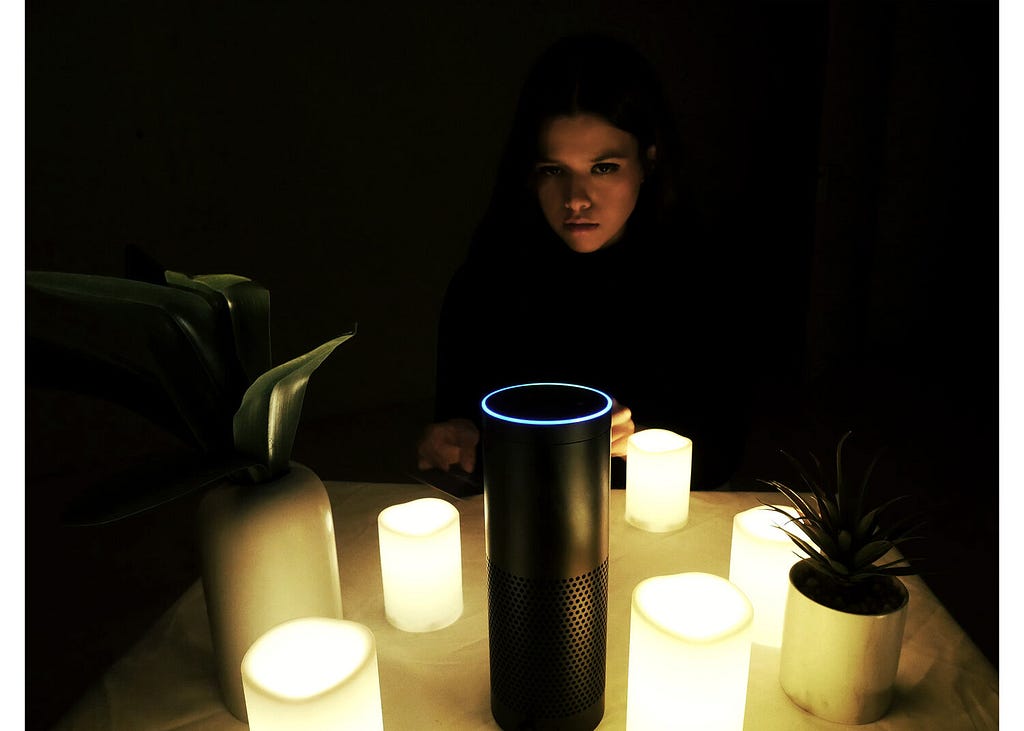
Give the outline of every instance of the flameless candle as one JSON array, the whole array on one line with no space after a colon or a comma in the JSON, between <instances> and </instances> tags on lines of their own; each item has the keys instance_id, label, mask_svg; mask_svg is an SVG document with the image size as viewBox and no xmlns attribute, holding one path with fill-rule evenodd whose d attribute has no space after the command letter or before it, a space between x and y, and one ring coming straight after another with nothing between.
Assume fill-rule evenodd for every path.
<instances>
[{"instance_id":1,"label":"flameless candle","mask_svg":"<svg viewBox=\"0 0 1024 731\"><path fill-rule=\"evenodd\" d=\"M271 628L254 642L243 657L241 665L242 681L249 726L252 731L361 731L383 730L383 725L378 668L373 633L362 624L332 618L306 617L288 621Z\"/></svg>"},{"instance_id":2,"label":"flameless candle","mask_svg":"<svg viewBox=\"0 0 1024 731\"><path fill-rule=\"evenodd\" d=\"M721 577L698 572L648 578L635 587L632 597L628 665L626 729L634 731L674 728L739 731L743 727L750 657L750 629L753 613L751 602L735 585Z\"/></svg>"},{"instance_id":3,"label":"flameless candle","mask_svg":"<svg viewBox=\"0 0 1024 731\"><path fill-rule=\"evenodd\" d=\"M798 525L768 507L760 506L735 514L733 524L730 560L729 579L745 593L753 604L755 613L753 622L752 641L767 646L780 647L785 606L789 583L789 570L795 562L806 556L779 527L782 526L799 537L806 538ZM788 506L778 506L794 517L798 516L795 509Z\"/></svg>"},{"instance_id":4,"label":"flameless candle","mask_svg":"<svg viewBox=\"0 0 1024 731\"><path fill-rule=\"evenodd\" d=\"M397 628L411 632L427 632L445 627L456 621L463 612L463 600L460 521L457 509L447 501L436 498L424 498L386 508L378 516L378 531L385 613L388 621Z\"/></svg>"},{"instance_id":5,"label":"flameless candle","mask_svg":"<svg viewBox=\"0 0 1024 731\"><path fill-rule=\"evenodd\" d=\"M665 532L682 528L688 519L692 454L692 443L690 439L664 429L647 429L635 433L629 437L627 444L627 461L625 519L634 526L652 532Z\"/></svg>"}]
</instances>

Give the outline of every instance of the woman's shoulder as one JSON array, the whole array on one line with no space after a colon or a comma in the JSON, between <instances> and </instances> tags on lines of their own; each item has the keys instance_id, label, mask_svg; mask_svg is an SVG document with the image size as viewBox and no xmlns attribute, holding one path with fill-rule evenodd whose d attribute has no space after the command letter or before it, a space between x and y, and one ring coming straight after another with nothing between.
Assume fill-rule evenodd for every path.
<instances>
[{"instance_id":1,"label":"woman's shoulder","mask_svg":"<svg viewBox=\"0 0 1024 731\"><path fill-rule=\"evenodd\" d=\"M518 290L522 288L524 281L529 281L529 277L522 274L520 265L511 258L502 259L469 256L457 267L450 278L445 293L445 308L450 309L457 309L466 311L479 310L478 315L484 315L484 309L493 314L493 310L505 303L516 299Z\"/></svg>"}]
</instances>

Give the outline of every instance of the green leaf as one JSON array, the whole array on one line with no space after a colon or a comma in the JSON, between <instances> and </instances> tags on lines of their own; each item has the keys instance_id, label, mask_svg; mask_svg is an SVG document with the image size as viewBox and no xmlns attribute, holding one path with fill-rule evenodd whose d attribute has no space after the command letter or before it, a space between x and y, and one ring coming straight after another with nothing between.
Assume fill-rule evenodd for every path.
<instances>
[{"instance_id":1,"label":"green leaf","mask_svg":"<svg viewBox=\"0 0 1024 731\"><path fill-rule=\"evenodd\" d=\"M269 290L248 278L232 274L197 275L193 278L179 272L165 271L165 278L169 285L194 291L206 298L215 309L223 315L224 326L228 331L225 339L232 343L227 349L235 354L244 384L243 389L272 367L269 311L270 303Z\"/></svg>"},{"instance_id":2,"label":"green leaf","mask_svg":"<svg viewBox=\"0 0 1024 731\"><path fill-rule=\"evenodd\" d=\"M888 567L876 569L875 573L892 576L906 576L915 575L920 573L914 566L904 566L902 567Z\"/></svg>"},{"instance_id":3,"label":"green leaf","mask_svg":"<svg viewBox=\"0 0 1024 731\"><path fill-rule=\"evenodd\" d=\"M837 442L835 459L836 487L835 493L838 512L836 523L841 526L846 527L850 515L855 506L855 500L844 478L844 473L842 465L842 450L845 443L853 432L847 430Z\"/></svg>"},{"instance_id":4,"label":"green leaf","mask_svg":"<svg viewBox=\"0 0 1024 731\"><path fill-rule=\"evenodd\" d=\"M823 521L828 527L830 531L837 532L843 525L842 517L840 507L836 502L829 500L827 496L823 494L818 498L819 512Z\"/></svg>"},{"instance_id":5,"label":"green leaf","mask_svg":"<svg viewBox=\"0 0 1024 731\"><path fill-rule=\"evenodd\" d=\"M845 581L846 577L836 573L832 567L827 557L818 553L811 553L808 565L821 574L833 579L837 579L841 581Z\"/></svg>"},{"instance_id":6,"label":"green leaf","mask_svg":"<svg viewBox=\"0 0 1024 731\"><path fill-rule=\"evenodd\" d=\"M819 549L803 539L783 528L783 532L789 537L794 544L810 557L821 556L821 553Z\"/></svg>"},{"instance_id":7,"label":"green leaf","mask_svg":"<svg viewBox=\"0 0 1024 731\"><path fill-rule=\"evenodd\" d=\"M897 543L918 537L921 530L927 523L918 515L909 515L895 522L890 528L888 532L892 540Z\"/></svg>"},{"instance_id":8,"label":"green leaf","mask_svg":"<svg viewBox=\"0 0 1024 731\"><path fill-rule=\"evenodd\" d=\"M65 509L62 518L63 524L75 526L92 526L105 524L135 516L237 475L241 476L255 463L250 459L230 452L216 455L179 455L155 457L140 465L120 471L110 478L87 486L73 498Z\"/></svg>"},{"instance_id":9,"label":"green leaf","mask_svg":"<svg viewBox=\"0 0 1024 731\"><path fill-rule=\"evenodd\" d=\"M906 496L901 495L889 500L865 514L857 526L857 534L865 538L869 538L877 532L879 524L879 519L882 513L894 504L906 498Z\"/></svg>"},{"instance_id":10,"label":"green leaf","mask_svg":"<svg viewBox=\"0 0 1024 731\"><path fill-rule=\"evenodd\" d=\"M828 560L829 565L835 575L844 578L849 578L852 573L851 569L843 563L829 557Z\"/></svg>"},{"instance_id":11,"label":"green leaf","mask_svg":"<svg viewBox=\"0 0 1024 731\"><path fill-rule=\"evenodd\" d=\"M287 473L308 379L334 349L355 335L355 327L351 331L327 342L312 351L276 367L261 375L246 391L241 404L233 419L234 446L238 452L256 459L261 464L252 476L256 482L266 481Z\"/></svg>"},{"instance_id":12,"label":"green leaf","mask_svg":"<svg viewBox=\"0 0 1024 731\"><path fill-rule=\"evenodd\" d=\"M807 487L808 491L817 492L817 481L813 479L801 462L783 450L780 450L781 454L793 465L801 479ZM812 453L812 459L815 457Z\"/></svg>"},{"instance_id":13,"label":"green leaf","mask_svg":"<svg viewBox=\"0 0 1024 731\"><path fill-rule=\"evenodd\" d=\"M860 488L858 492L857 501L855 508L854 515L862 515L864 511L864 506L867 494L868 487L871 476L882 454L882 450L879 450L874 456L866 469L861 481Z\"/></svg>"},{"instance_id":14,"label":"green leaf","mask_svg":"<svg viewBox=\"0 0 1024 731\"><path fill-rule=\"evenodd\" d=\"M833 534L822 528L820 524L812 520L801 521L801 527L810 540L817 546L821 552L829 556L838 557L843 554Z\"/></svg>"},{"instance_id":15,"label":"green leaf","mask_svg":"<svg viewBox=\"0 0 1024 731\"><path fill-rule=\"evenodd\" d=\"M815 513L806 501L802 497L799 493L786 485L777 481L769 481L761 480L766 484L773 486L789 500L801 515L807 515Z\"/></svg>"},{"instance_id":16,"label":"green leaf","mask_svg":"<svg viewBox=\"0 0 1024 731\"><path fill-rule=\"evenodd\" d=\"M893 548L892 542L887 540L881 540L877 541L873 541L861 547L854 556L852 562L855 567L861 568L871 564L880 559Z\"/></svg>"},{"instance_id":17,"label":"green leaf","mask_svg":"<svg viewBox=\"0 0 1024 731\"><path fill-rule=\"evenodd\" d=\"M232 449L230 424L238 403L237 385L232 382L218 332L217 317L207 301L193 293L151 283L96 275L30 271L26 273L26 338L27 374L30 384L74 390L114 401L154 421L210 455Z\"/></svg>"}]
</instances>

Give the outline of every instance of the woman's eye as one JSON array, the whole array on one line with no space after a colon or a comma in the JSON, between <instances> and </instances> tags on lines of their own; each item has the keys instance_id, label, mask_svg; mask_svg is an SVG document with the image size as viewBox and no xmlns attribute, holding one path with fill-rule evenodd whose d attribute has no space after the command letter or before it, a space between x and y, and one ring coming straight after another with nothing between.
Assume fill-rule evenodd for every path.
<instances>
[{"instance_id":1,"label":"woman's eye","mask_svg":"<svg viewBox=\"0 0 1024 731\"><path fill-rule=\"evenodd\" d=\"M538 175L551 177L559 175L561 173L561 169L557 166L549 165L537 166L536 171Z\"/></svg>"},{"instance_id":2,"label":"woman's eye","mask_svg":"<svg viewBox=\"0 0 1024 731\"><path fill-rule=\"evenodd\" d=\"M599 175L605 175L616 172L620 168L619 164L606 162L604 163L598 163L592 167L592 173Z\"/></svg>"}]
</instances>

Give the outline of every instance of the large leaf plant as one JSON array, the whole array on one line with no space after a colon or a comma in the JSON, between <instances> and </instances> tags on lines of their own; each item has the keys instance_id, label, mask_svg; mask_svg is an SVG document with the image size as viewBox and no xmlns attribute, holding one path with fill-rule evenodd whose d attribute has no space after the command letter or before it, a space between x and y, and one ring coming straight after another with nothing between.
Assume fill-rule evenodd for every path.
<instances>
[{"instance_id":1,"label":"large leaf plant","mask_svg":"<svg viewBox=\"0 0 1024 731\"><path fill-rule=\"evenodd\" d=\"M355 326L311 351L276 367L271 366L268 289L245 277L229 274L191 276L150 267L134 278L30 270L26 276L26 346L28 383L91 394L129 408L168 430L193 448L190 455L123 471L82 491L66 510L65 522L81 525L106 523L134 515L225 479L258 483L287 474L308 379L332 351L355 334Z\"/></svg>"}]
</instances>

